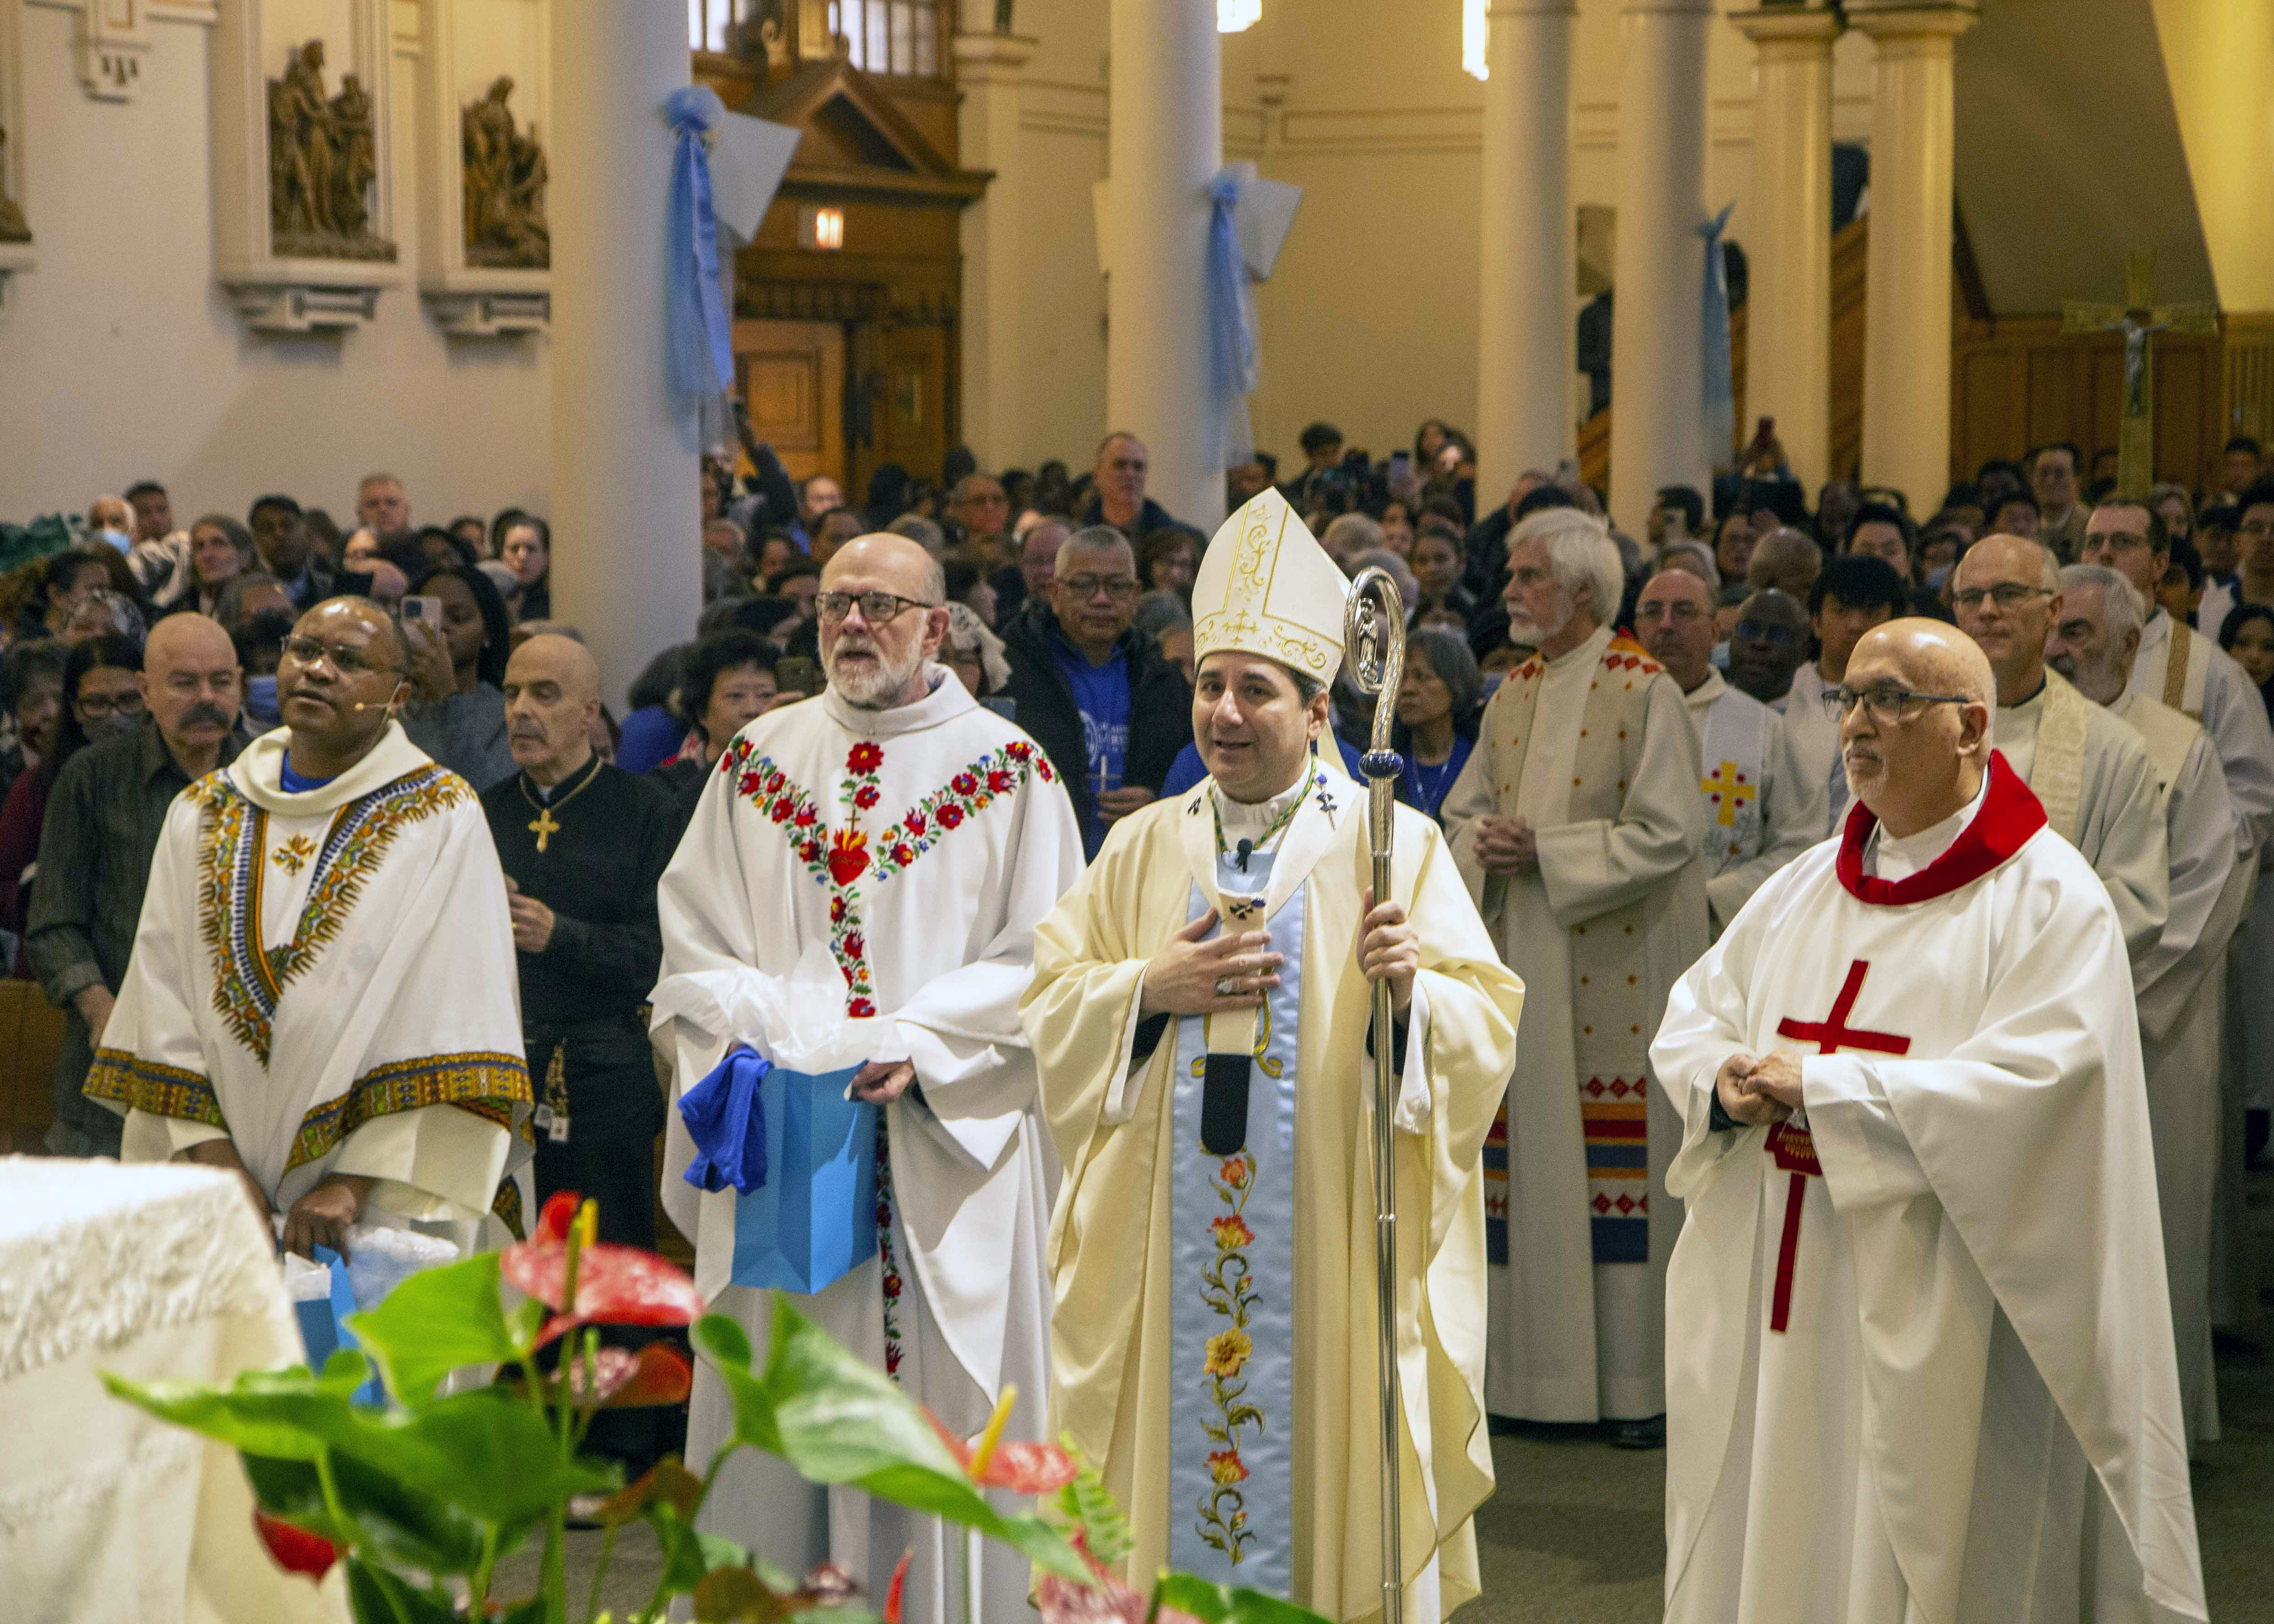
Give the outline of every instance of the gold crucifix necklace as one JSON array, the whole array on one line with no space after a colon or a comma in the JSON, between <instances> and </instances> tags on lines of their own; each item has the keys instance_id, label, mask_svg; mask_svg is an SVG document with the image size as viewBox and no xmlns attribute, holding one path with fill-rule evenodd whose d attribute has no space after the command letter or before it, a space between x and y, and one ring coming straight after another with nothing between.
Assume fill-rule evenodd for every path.
<instances>
[{"instance_id":1,"label":"gold crucifix necklace","mask_svg":"<svg viewBox=\"0 0 2274 1624\"><path fill-rule=\"evenodd\" d=\"M541 853L547 852L550 836L561 831L563 826L553 818L553 809L565 805L597 778L599 762L596 758L588 771L584 781L554 801L541 801L530 793L529 779L525 772L519 778L521 792L527 801L538 811L538 817L525 826L537 836L537 849Z\"/></svg>"}]
</instances>

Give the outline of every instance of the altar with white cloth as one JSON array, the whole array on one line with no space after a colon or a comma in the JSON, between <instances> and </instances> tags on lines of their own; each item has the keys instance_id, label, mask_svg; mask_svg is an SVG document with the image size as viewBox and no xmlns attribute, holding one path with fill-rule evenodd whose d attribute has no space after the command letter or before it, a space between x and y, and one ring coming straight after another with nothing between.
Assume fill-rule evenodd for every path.
<instances>
[{"instance_id":1,"label":"altar with white cloth","mask_svg":"<svg viewBox=\"0 0 2274 1624\"><path fill-rule=\"evenodd\" d=\"M303 1346L273 1248L235 1177L185 1165L13 1157L0 1160L0 1575L5 1575L7 1617L32 1620L133 1620L135 1624L292 1624L347 1618L337 1571L322 1590L275 1568L252 1530L251 1492L233 1450L165 1425L106 1394L97 1372L225 1384L241 1371L299 1362Z\"/></svg>"}]
</instances>

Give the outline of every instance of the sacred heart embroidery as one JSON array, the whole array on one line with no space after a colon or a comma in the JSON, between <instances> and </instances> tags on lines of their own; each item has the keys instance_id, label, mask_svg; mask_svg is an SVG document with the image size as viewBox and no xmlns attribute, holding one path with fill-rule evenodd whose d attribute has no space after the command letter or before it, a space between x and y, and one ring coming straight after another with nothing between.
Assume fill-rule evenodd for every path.
<instances>
[{"instance_id":1,"label":"sacred heart embroidery","mask_svg":"<svg viewBox=\"0 0 2274 1624\"><path fill-rule=\"evenodd\" d=\"M840 830L832 832L826 865L832 879L838 887L850 887L870 866L866 835L858 830Z\"/></svg>"}]
</instances>

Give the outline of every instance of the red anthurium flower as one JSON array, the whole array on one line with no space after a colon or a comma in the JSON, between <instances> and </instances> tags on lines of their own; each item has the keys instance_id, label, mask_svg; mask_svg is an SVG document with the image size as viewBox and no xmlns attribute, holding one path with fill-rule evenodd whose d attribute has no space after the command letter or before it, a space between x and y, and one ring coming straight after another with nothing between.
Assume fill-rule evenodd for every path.
<instances>
[{"instance_id":1,"label":"red anthurium flower","mask_svg":"<svg viewBox=\"0 0 2274 1624\"><path fill-rule=\"evenodd\" d=\"M1077 1469L1065 1449L1057 1444L1001 1441L1001 1436L1017 1395L1016 1385L1005 1384L994 1413L975 1447L956 1438L929 1411L925 1412L935 1430L975 1484L1031 1496L1051 1493L1073 1480Z\"/></svg>"},{"instance_id":2,"label":"red anthurium flower","mask_svg":"<svg viewBox=\"0 0 2274 1624\"><path fill-rule=\"evenodd\" d=\"M902 1624L903 1596L905 1583L914 1553L910 1549L904 1552L895 1568L889 1582L882 1615L884 1624Z\"/></svg>"},{"instance_id":3,"label":"red anthurium flower","mask_svg":"<svg viewBox=\"0 0 2274 1624\"><path fill-rule=\"evenodd\" d=\"M256 1507L252 1515L256 1531L278 1567L288 1572L297 1573L319 1583L338 1556L337 1547L327 1538L270 1515Z\"/></svg>"},{"instance_id":4,"label":"red anthurium flower","mask_svg":"<svg viewBox=\"0 0 2274 1624\"><path fill-rule=\"evenodd\" d=\"M687 1274L658 1255L624 1245L587 1243L580 1248L576 1301L573 1306L563 1303L568 1229L579 1211L579 1198L572 1192L559 1192L545 1204L531 1239L506 1248L501 1255L501 1274L514 1286L559 1312L544 1327L539 1342L547 1342L574 1324L599 1323L659 1326L689 1324L704 1312L705 1304Z\"/></svg>"},{"instance_id":5,"label":"red anthurium flower","mask_svg":"<svg viewBox=\"0 0 2274 1624\"><path fill-rule=\"evenodd\" d=\"M687 1356L667 1342L656 1342L634 1351L614 1347L599 1348L590 1373L582 1359L576 1360L570 1389L573 1401L581 1405L614 1409L664 1406L686 1401L691 1387L691 1365Z\"/></svg>"}]
</instances>

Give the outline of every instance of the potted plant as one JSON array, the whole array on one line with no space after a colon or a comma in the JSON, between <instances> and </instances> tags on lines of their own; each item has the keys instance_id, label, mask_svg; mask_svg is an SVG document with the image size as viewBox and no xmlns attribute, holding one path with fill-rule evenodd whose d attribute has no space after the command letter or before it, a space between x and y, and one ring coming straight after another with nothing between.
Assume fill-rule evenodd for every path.
<instances>
[{"instance_id":1,"label":"potted plant","mask_svg":"<svg viewBox=\"0 0 2274 1624\"><path fill-rule=\"evenodd\" d=\"M410 1277L376 1309L349 1320L365 1350L337 1351L323 1369L244 1372L229 1387L103 1378L117 1397L238 1449L256 1497L260 1533L279 1565L318 1579L340 1562L358 1624L441 1624L493 1617L506 1624L605 1624L597 1600L619 1530L636 1521L651 1529L664 1558L655 1593L631 1619L659 1621L674 1598L690 1596L697 1620L766 1624L787 1618L898 1623L900 1574L874 1613L849 1576L831 1567L795 1578L696 1524L720 1461L744 1446L781 1456L811 1482L849 1485L1014 1546L1033 1563L1043 1617L1048 1621L1199 1620L1209 1624L1323 1624L1314 1614L1263 1595L1167 1574L1142 1598L1108 1572L1128 1548L1126 1526L1095 1470L1065 1447L1000 1441L1013 1395L1006 1392L981 1438L966 1443L778 1296L770 1345L760 1360L738 1322L705 1312L689 1276L652 1252L594 1242L595 1207L564 1192L547 1202L528 1241ZM681 1326L733 1396L734 1432L703 1478L670 1458L629 1486L615 1466L579 1453L598 1410L682 1402L693 1378L688 1357L666 1342L629 1351L599 1344L599 1325ZM608 1530L589 1595L572 1607L563 1561L568 1504L577 1497L602 1497L596 1517ZM499 1562L543 1530L538 1592L508 1600L492 1594ZM499 1366L497 1383L437 1397L445 1377L466 1365ZM350 1402L375 1363L388 1398L376 1409ZM1005 1516L986 1497L988 1488L1035 1497L1033 1509ZM556 1369L543 1370L540 1354L558 1342ZM509 1283L526 1299L509 1307L501 1287Z\"/></svg>"}]
</instances>

